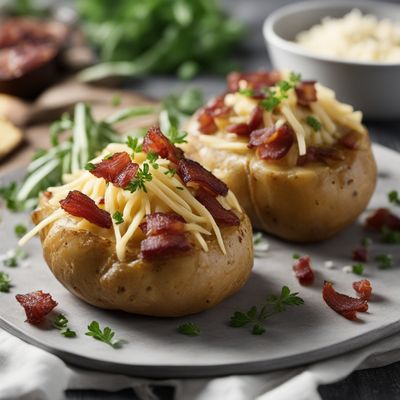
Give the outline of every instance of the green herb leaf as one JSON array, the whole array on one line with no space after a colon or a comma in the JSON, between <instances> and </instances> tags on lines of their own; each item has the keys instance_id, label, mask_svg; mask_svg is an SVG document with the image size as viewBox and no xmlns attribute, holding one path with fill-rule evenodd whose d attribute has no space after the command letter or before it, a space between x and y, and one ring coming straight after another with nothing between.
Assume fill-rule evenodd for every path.
<instances>
[{"instance_id":1,"label":"green herb leaf","mask_svg":"<svg viewBox=\"0 0 400 400\"><path fill-rule=\"evenodd\" d=\"M137 137L127 136L126 143L131 149L132 149L133 153L138 153L142 152L142 144L139 143L139 138Z\"/></svg>"},{"instance_id":2,"label":"green herb leaf","mask_svg":"<svg viewBox=\"0 0 400 400\"><path fill-rule=\"evenodd\" d=\"M116 211L112 216L112 217L117 225L124 223L124 221L122 213L118 211Z\"/></svg>"},{"instance_id":3,"label":"green herb leaf","mask_svg":"<svg viewBox=\"0 0 400 400\"><path fill-rule=\"evenodd\" d=\"M391 244L400 244L400 231L398 230L393 230L384 226L382 229L381 234L382 232L382 240L384 243Z\"/></svg>"},{"instance_id":4,"label":"green herb leaf","mask_svg":"<svg viewBox=\"0 0 400 400\"><path fill-rule=\"evenodd\" d=\"M361 245L365 248L367 248L372 245L373 242L371 238L365 237L361 240Z\"/></svg>"},{"instance_id":5,"label":"green herb leaf","mask_svg":"<svg viewBox=\"0 0 400 400\"><path fill-rule=\"evenodd\" d=\"M76 332L69 329L67 325L68 325L68 319L62 314L58 314L60 315L56 316L53 322L53 326L61 332L59 333L68 338L72 338L77 336Z\"/></svg>"},{"instance_id":6,"label":"green herb leaf","mask_svg":"<svg viewBox=\"0 0 400 400\"><path fill-rule=\"evenodd\" d=\"M389 202L395 205L400 206L400 199L399 194L397 190L393 190L388 193L388 198Z\"/></svg>"},{"instance_id":7,"label":"green herb leaf","mask_svg":"<svg viewBox=\"0 0 400 400\"><path fill-rule=\"evenodd\" d=\"M100 324L96 321L92 321L88 326L88 330L85 334L85 335L93 337L95 339L105 343L109 345L114 348L120 348L125 341L121 340L114 340L115 332L111 330L111 328L110 327L106 327L102 330L99 325Z\"/></svg>"},{"instance_id":8,"label":"green herb leaf","mask_svg":"<svg viewBox=\"0 0 400 400\"><path fill-rule=\"evenodd\" d=\"M378 268L381 269L388 269L392 267L393 267L393 258L391 254L378 254L375 259L378 263Z\"/></svg>"},{"instance_id":9,"label":"green herb leaf","mask_svg":"<svg viewBox=\"0 0 400 400\"><path fill-rule=\"evenodd\" d=\"M169 168L168 170L163 173L166 175L170 175L172 177L176 174L176 170L172 168Z\"/></svg>"},{"instance_id":10,"label":"green herb leaf","mask_svg":"<svg viewBox=\"0 0 400 400\"><path fill-rule=\"evenodd\" d=\"M292 256L292 258L296 260L301 258L300 254L296 253L295 252Z\"/></svg>"},{"instance_id":11,"label":"green herb leaf","mask_svg":"<svg viewBox=\"0 0 400 400\"><path fill-rule=\"evenodd\" d=\"M321 127L321 124L319 120L312 116L307 116L306 121L307 124L316 132L320 131Z\"/></svg>"},{"instance_id":12,"label":"green herb leaf","mask_svg":"<svg viewBox=\"0 0 400 400\"><path fill-rule=\"evenodd\" d=\"M11 280L8 274L4 272L0 272L0 292L8 293L12 285L11 284Z\"/></svg>"},{"instance_id":13,"label":"green herb leaf","mask_svg":"<svg viewBox=\"0 0 400 400\"><path fill-rule=\"evenodd\" d=\"M159 167L159 163L158 165L157 161L159 157L157 153L151 151L147 153L147 159L150 164L154 169L158 169Z\"/></svg>"},{"instance_id":14,"label":"green herb leaf","mask_svg":"<svg viewBox=\"0 0 400 400\"><path fill-rule=\"evenodd\" d=\"M152 179L152 175L149 171L149 166L147 163L143 163L141 168L139 168L134 179L128 185L125 189L130 191L132 193L136 191L137 190L142 190L147 193L147 190L145 184L145 183L151 181Z\"/></svg>"},{"instance_id":15,"label":"green herb leaf","mask_svg":"<svg viewBox=\"0 0 400 400\"><path fill-rule=\"evenodd\" d=\"M16 267L20 264L18 263L27 257L27 253L19 247L15 249L9 250L6 255L6 258L3 260L3 264L8 267Z\"/></svg>"},{"instance_id":16,"label":"green herb leaf","mask_svg":"<svg viewBox=\"0 0 400 400\"><path fill-rule=\"evenodd\" d=\"M357 275L362 275L364 271L364 267L363 264L359 263L352 265L352 272Z\"/></svg>"},{"instance_id":17,"label":"green herb leaf","mask_svg":"<svg viewBox=\"0 0 400 400\"><path fill-rule=\"evenodd\" d=\"M177 331L182 334L189 336L199 336L201 331L200 330L200 329L196 324L192 323L188 322L190 323L185 323L181 325L177 328Z\"/></svg>"},{"instance_id":18,"label":"green herb leaf","mask_svg":"<svg viewBox=\"0 0 400 400\"><path fill-rule=\"evenodd\" d=\"M182 131L179 131L177 127L173 126L171 126L171 128L167 131L166 135L172 144L178 144L187 143L187 140L185 139L187 135L187 133Z\"/></svg>"},{"instance_id":19,"label":"green herb leaf","mask_svg":"<svg viewBox=\"0 0 400 400\"><path fill-rule=\"evenodd\" d=\"M229 323L230 327L242 327L250 324L252 325L252 329L251 333L255 335L260 335L265 332L264 323L265 320L275 314L285 311L288 306L296 306L304 304L304 301L298 295L298 293L291 293L289 288L283 285L280 295L274 295L267 297L264 303L260 307L252 306L247 312L235 311L231 317Z\"/></svg>"},{"instance_id":20,"label":"green herb leaf","mask_svg":"<svg viewBox=\"0 0 400 400\"><path fill-rule=\"evenodd\" d=\"M247 97L253 97L254 95L254 90L250 88L242 88L244 89L239 89L238 93Z\"/></svg>"},{"instance_id":21,"label":"green herb leaf","mask_svg":"<svg viewBox=\"0 0 400 400\"><path fill-rule=\"evenodd\" d=\"M17 224L15 227L15 234L18 238L22 238L27 232L27 228L26 226L21 224Z\"/></svg>"}]
</instances>

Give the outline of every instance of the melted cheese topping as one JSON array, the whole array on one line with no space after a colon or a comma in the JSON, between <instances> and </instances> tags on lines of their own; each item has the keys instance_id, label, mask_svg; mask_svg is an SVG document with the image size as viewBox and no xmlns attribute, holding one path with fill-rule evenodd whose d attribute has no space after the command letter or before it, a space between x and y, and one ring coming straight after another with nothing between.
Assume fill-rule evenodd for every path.
<instances>
[{"instance_id":1,"label":"melted cheese topping","mask_svg":"<svg viewBox=\"0 0 400 400\"><path fill-rule=\"evenodd\" d=\"M265 109L263 117L265 127L273 125L278 126L286 123L291 126L295 134L299 155L304 155L308 146L331 146L337 143L338 139L350 129L366 135L366 130L362 123L362 113L354 110L352 106L341 103L337 100L333 91L316 83L317 101L310 104L310 109L298 105L295 90L289 90L287 98L282 100L272 113ZM188 127L189 132L197 136L201 142L212 148L240 153L248 152L247 140L239 136L225 131L226 126L236 123L248 123L253 109L260 101L237 92L227 94L224 99L225 105L232 107L234 115L228 118L215 118L219 131L212 135L202 134L199 130L199 124L194 117ZM320 124L320 130L316 131L306 122L309 117L315 118ZM275 90L280 91L276 86Z\"/></svg>"},{"instance_id":2,"label":"melted cheese topping","mask_svg":"<svg viewBox=\"0 0 400 400\"><path fill-rule=\"evenodd\" d=\"M67 216L74 224L77 229L87 230L102 236L112 236L115 241L116 253L119 260L123 262L126 258L127 247L130 243L137 244L144 238L139 226L144 220L146 215L155 212L174 212L186 219L185 230L191 234L204 251L208 252L208 246L204 236L215 235L222 253L226 254L224 243L220 229L210 213L194 196L190 188L185 187L180 178L176 175L165 174L168 170L169 160L157 159L159 167L156 169L149 165L149 171L152 176L152 180L145 183L146 191L138 190L132 193L107 182L102 178L97 178L88 171L80 170L68 175L64 176L65 185L47 188L53 194L48 204L54 208L53 212L23 237L19 242L20 247L45 227L59 219ZM112 229L101 228L82 218L72 216L60 208L59 202L66 197L71 190L77 190L92 198L99 207L109 212L111 216L118 210L123 216L124 223L118 224L112 219L113 225ZM224 208L235 210L240 213L241 208L234 194L230 190L226 197L218 196L217 199ZM91 161L93 163L99 163L107 154L125 151L130 154L131 150L126 145L112 143L105 149L101 155ZM146 152L136 153L133 161L141 165L146 161ZM99 203L104 199L104 204Z\"/></svg>"}]
</instances>

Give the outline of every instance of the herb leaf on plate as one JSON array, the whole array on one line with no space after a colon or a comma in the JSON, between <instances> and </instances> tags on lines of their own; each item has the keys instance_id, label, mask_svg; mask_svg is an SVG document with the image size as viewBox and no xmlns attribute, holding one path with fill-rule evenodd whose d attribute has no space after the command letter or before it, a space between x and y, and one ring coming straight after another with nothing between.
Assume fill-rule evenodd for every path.
<instances>
[{"instance_id":1,"label":"herb leaf on plate","mask_svg":"<svg viewBox=\"0 0 400 400\"><path fill-rule=\"evenodd\" d=\"M177 329L178 332L184 335L191 336L196 336L200 335L200 329L196 324L189 322L190 323L185 323L179 326Z\"/></svg>"},{"instance_id":2,"label":"herb leaf on plate","mask_svg":"<svg viewBox=\"0 0 400 400\"><path fill-rule=\"evenodd\" d=\"M111 328L107 326L102 330L99 325L98 321L92 321L88 326L88 331L84 334L109 345L114 348L120 348L125 341L123 340L114 340L115 332Z\"/></svg>"}]
</instances>

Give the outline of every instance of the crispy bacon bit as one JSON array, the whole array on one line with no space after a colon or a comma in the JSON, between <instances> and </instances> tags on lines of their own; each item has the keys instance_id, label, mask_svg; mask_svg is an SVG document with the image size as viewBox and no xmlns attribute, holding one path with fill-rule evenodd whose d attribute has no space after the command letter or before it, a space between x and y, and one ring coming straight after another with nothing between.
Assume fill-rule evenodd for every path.
<instances>
[{"instance_id":1,"label":"crispy bacon bit","mask_svg":"<svg viewBox=\"0 0 400 400\"><path fill-rule=\"evenodd\" d=\"M310 285L314 282L314 272L311 267L310 262L310 257L306 256L304 256L297 260L293 266L293 269L295 273L296 278L298 279L300 284L305 286Z\"/></svg>"},{"instance_id":2,"label":"crispy bacon bit","mask_svg":"<svg viewBox=\"0 0 400 400\"><path fill-rule=\"evenodd\" d=\"M105 203L105 199L103 198L101 198L99 202L99 205L104 205Z\"/></svg>"},{"instance_id":3,"label":"crispy bacon bit","mask_svg":"<svg viewBox=\"0 0 400 400\"><path fill-rule=\"evenodd\" d=\"M179 215L172 212L170 213L155 212L146 216L146 221L139 225L141 229L146 236L152 236L157 235L163 233L180 234L184 232L185 220Z\"/></svg>"},{"instance_id":4,"label":"crispy bacon bit","mask_svg":"<svg viewBox=\"0 0 400 400\"><path fill-rule=\"evenodd\" d=\"M47 199L51 199L53 195L51 191L44 191L43 194Z\"/></svg>"},{"instance_id":5,"label":"crispy bacon bit","mask_svg":"<svg viewBox=\"0 0 400 400\"><path fill-rule=\"evenodd\" d=\"M199 123L199 130L204 134L212 134L216 132L217 132L218 128L214 121L214 119L206 109L202 109L199 114L197 118Z\"/></svg>"},{"instance_id":6,"label":"crispy bacon bit","mask_svg":"<svg viewBox=\"0 0 400 400\"><path fill-rule=\"evenodd\" d=\"M336 292L331 282L325 282L324 285L322 295L323 293L323 298L329 307L341 315L350 320L355 320L357 317L357 312L366 312L368 309L368 304L366 300L358 299Z\"/></svg>"},{"instance_id":7,"label":"crispy bacon bit","mask_svg":"<svg viewBox=\"0 0 400 400\"><path fill-rule=\"evenodd\" d=\"M228 192L228 188L226 184L216 177L213 174L198 163L192 160L186 159L180 159L178 166L178 173L181 178L186 185L195 184L200 186L212 193L212 194L226 196Z\"/></svg>"},{"instance_id":8,"label":"crispy bacon bit","mask_svg":"<svg viewBox=\"0 0 400 400\"><path fill-rule=\"evenodd\" d=\"M297 101L299 105L305 106L309 106L311 102L316 102L317 100L317 94L315 86L316 81L303 81L298 85L296 86L295 90L297 97Z\"/></svg>"},{"instance_id":9,"label":"crispy bacon bit","mask_svg":"<svg viewBox=\"0 0 400 400\"><path fill-rule=\"evenodd\" d=\"M364 280L357 281L353 283L353 287L360 299L368 301L370 298L372 294L372 287L370 281L366 279L362 279Z\"/></svg>"},{"instance_id":10,"label":"crispy bacon bit","mask_svg":"<svg viewBox=\"0 0 400 400\"><path fill-rule=\"evenodd\" d=\"M128 185L134 178L138 170L139 166L138 164L131 162L117 175L117 177L112 181L115 186L122 188L126 188Z\"/></svg>"},{"instance_id":11,"label":"crispy bacon bit","mask_svg":"<svg viewBox=\"0 0 400 400\"><path fill-rule=\"evenodd\" d=\"M380 231L384 227L394 230L400 230L400 218L393 214L386 208L380 208L375 211L366 219L365 223L365 227L372 230Z\"/></svg>"},{"instance_id":12,"label":"crispy bacon bit","mask_svg":"<svg viewBox=\"0 0 400 400\"><path fill-rule=\"evenodd\" d=\"M112 227L112 220L110 215L107 211L103 210L97 206L95 202L91 198L77 190L69 192L66 198L60 201L61 208L65 210L68 213L74 216L83 218L96 225L100 227L108 229Z\"/></svg>"},{"instance_id":13,"label":"crispy bacon bit","mask_svg":"<svg viewBox=\"0 0 400 400\"><path fill-rule=\"evenodd\" d=\"M227 126L226 129L227 132L234 133L239 136L246 136L250 134L250 128L248 124L246 123L240 123L236 124L232 124Z\"/></svg>"},{"instance_id":14,"label":"crispy bacon bit","mask_svg":"<svg viewBox=\"0 0 400 400\"><path fill-rule=\"evenodd\" d=\"M110 158L102 160L100 163L94 164L94 168L90 172L95 176L99 178L104 178L108 182L114 182L118 176L131 162L131 158L127 152L120 152L113 154Z\"/></svg>"},{"instance_id":15,"label":"crispy bacon bit","mask_svg":"<svg viewBox=\"0 0 400 400\"><path fill-rule=\"evenodd\" d=\"M294 137L293 130L286 124L278 128L278 129L274 126L253 131L250 135L248 147L251 148L257 147L257 152L260 158L266 160L277 160L285 156L290 149L294 141Z\"/></svg>"},{"instance_id":16,"label":"crispy bacon bit","mask_svg":"<svg viewBox=\"0 0 400 400\"><path fill-rule=\"evenodd\" d=\"M230 210L225 209L218 201L216 198L211 195L206 191L200 188L196 194L196 198L199 202L203 204L213 217L217 223L230 226L240 225L240 221L238 217Z\"/></svg>"},{"instance_id":17,"label":"crispy bacon bit","mask_svg":"<svg viewBox=\"0 0 400 400\"><path fill-rule=\"evenodd\" d=\"M358 146L357 146L359 138L359 134L357 132L353 131L351 131L340 138L338 142L343 146L347 148L352 150L356 150Z\"/></svg>"},{"instance_id":18,"label":"crispy bacon bit","mask_svg":"<svg viewBox=\"0 0 400 400\"><path fill-rule=\"evenodd\" d=\"M214 118L225 118L229 116L232 112L232 108L225 105L224 100L225 95L220 95L222 96L218 96L214 99L199 112L197 117L199 124L199 129L202 133L207 134L211 134L217 132L218 128L215 122Z\"/></svg>"},{"instance_id":19,"label":"crispy bacon bit","mask_svg":"<svg viewBox=\"0 0 400 400\"><path fill-rule=\"evenodd\" d=\"M364 247L357 247L359 248L355 248L352 253L352 258L354 261L367 262L368 260L368 250Z\"/></svg>"},{"instance_id":20,"label":"crispy bacon bit","mask_svg":"<svg viewBox=\"0 0 400 400\"><path fill-rule=\"evenodd\" d=\"M343 160L342 155L334 148L329 148L309 146L305 155L299 156L297 160L297 166L303 166L309 163L314 162L318 162L327 163L328 160L338 161Z\"/></svg>"},{"instance_id":21,"label":"crispy bacon bit","mask_svg":"<svg viewBox=\"0 0 400 400\"><path fill-rule=\"evenodd\" d=\"M48 314L56 307L58 303L52 299L51 295L40 290L25 294L20 294L16 295L16 299L21 305L24 308L27 318L26 322L33 324L39 324L44 318Z\"/></svg>"},{"instance_id":22,"label":"crispy bacon bit","mask_svg":"<svg viewBox=\"0 0 400 400\"><path fill-rule=\"evenodd\" d=\"M143 259L147 260L151 260L168 257L175 256L185 252L189 251L192 247L185 234L178 234L162 233L155 236L151 236L142 241L140 248L141 249L140 254Z\"/></svg>"},{"instance_id":23,"label":"crispy bacon bit","mask_svg":"<svg viewBox=\"0 0 400 400\"><path fill-rule=\"evenodd\" d=\"M244 81L247 82L247 87L256 91L262 89L266 87L274 86L279 79L281 79L280 73L276 71L261 71L257 72L247 73L242 73L234 72L230 73L227 78L227 84L229 92L237 92L240 88L240 81Z\"/></svg>"},{"instance_id":24,"label":"crispy bacon bit","mask_svg":"<svg viewBox=\"0 0 400 400\"><path fill-rule=\"evenodd\" d=\"M158 126L152 126L148 131L144 138L143 145L143 150L148 153L151 152L157 153L159 157L166 159L178 165L179 160L183 157L183 151L172 144L167 137L163 134Z\"/></svg>"}]
</instances>

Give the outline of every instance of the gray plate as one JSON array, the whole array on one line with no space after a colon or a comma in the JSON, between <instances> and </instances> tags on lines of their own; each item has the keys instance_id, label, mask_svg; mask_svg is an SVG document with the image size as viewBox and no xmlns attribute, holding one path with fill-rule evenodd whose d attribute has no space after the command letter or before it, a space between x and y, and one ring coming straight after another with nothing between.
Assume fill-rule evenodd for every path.
<instances>
[{"instance_id":1,"label":"gray plate","mask_svg":"<svg viewBox=\"0 0 400 400\"><path fill-rule=\"evenodd\" d=\"M317 245L294 245L270 238L270 250L264 257L255 259L254 272L245 287L237 294L210 311L184 318L166 319L142 317L119 312L104 311L88 305L73 296L54 279L43 260L39 241L36 237L25 247L30 256L27 265L12 269L1 266L0 270L5 270L10 274L15 285L11 294L0 294L0 326L24 340L59 356L66 361L87 368L134 375L159 378L176 377L195 377L242 373L253 373L294 366L315 361L350 351L392 334L400 330L399 310L400 300L398 293L400 278L398 267L400 256L400 247L374 244L372 257L379 253L388 252L393 254L396 265L393 269L384 271L378 269L373 261L367 264L365 276L372 281L375 295L370 304L369 313L360 314L360 320L356 322L348 321L328 308L321 298L321 287L325 279L333 281L339 291L354 295L351 284L360 277L342 272L342 265L351 264L351 250L358 244L364 233L359 225L355 224L333 239ZM292 290L299 291L305 301L305 305L273 317L266 324L266 334L254 337L246 328L232 328L227 325L230 315L237 309L245 310L254 304L260 303L266 295L279 292L282 285L288 285ZM40 289L50 292L59 304L56 310L65 313L70 320L71 327L80 333L76 339L66 339L50 327L35 327L24 322L25 317L22 309L14 298L14 294L32 291ZM381 176L370 208L387 205L386 193L400 184L400 154L375 144L374 148ZM293 263L293 252L310 255L317 274L315 284L309 288L301 287L293 275L291 267ZM101 326L108 325L116 331L116 337L128 340L122 349L115 350L104 344L84 335L87 324L93 320L99 321ZM2 211L0 254L15 246L16 242L13 231L15 224L19 222L27 223L27 214L12 214ZM201 326L202 334L197 337L189 337L178 334L175 327L188 320ZM334 260L337 268L330 271L324 267L325 260ZM8 176L2 180L16 177Z\"/></svg>"}]
</instances>

